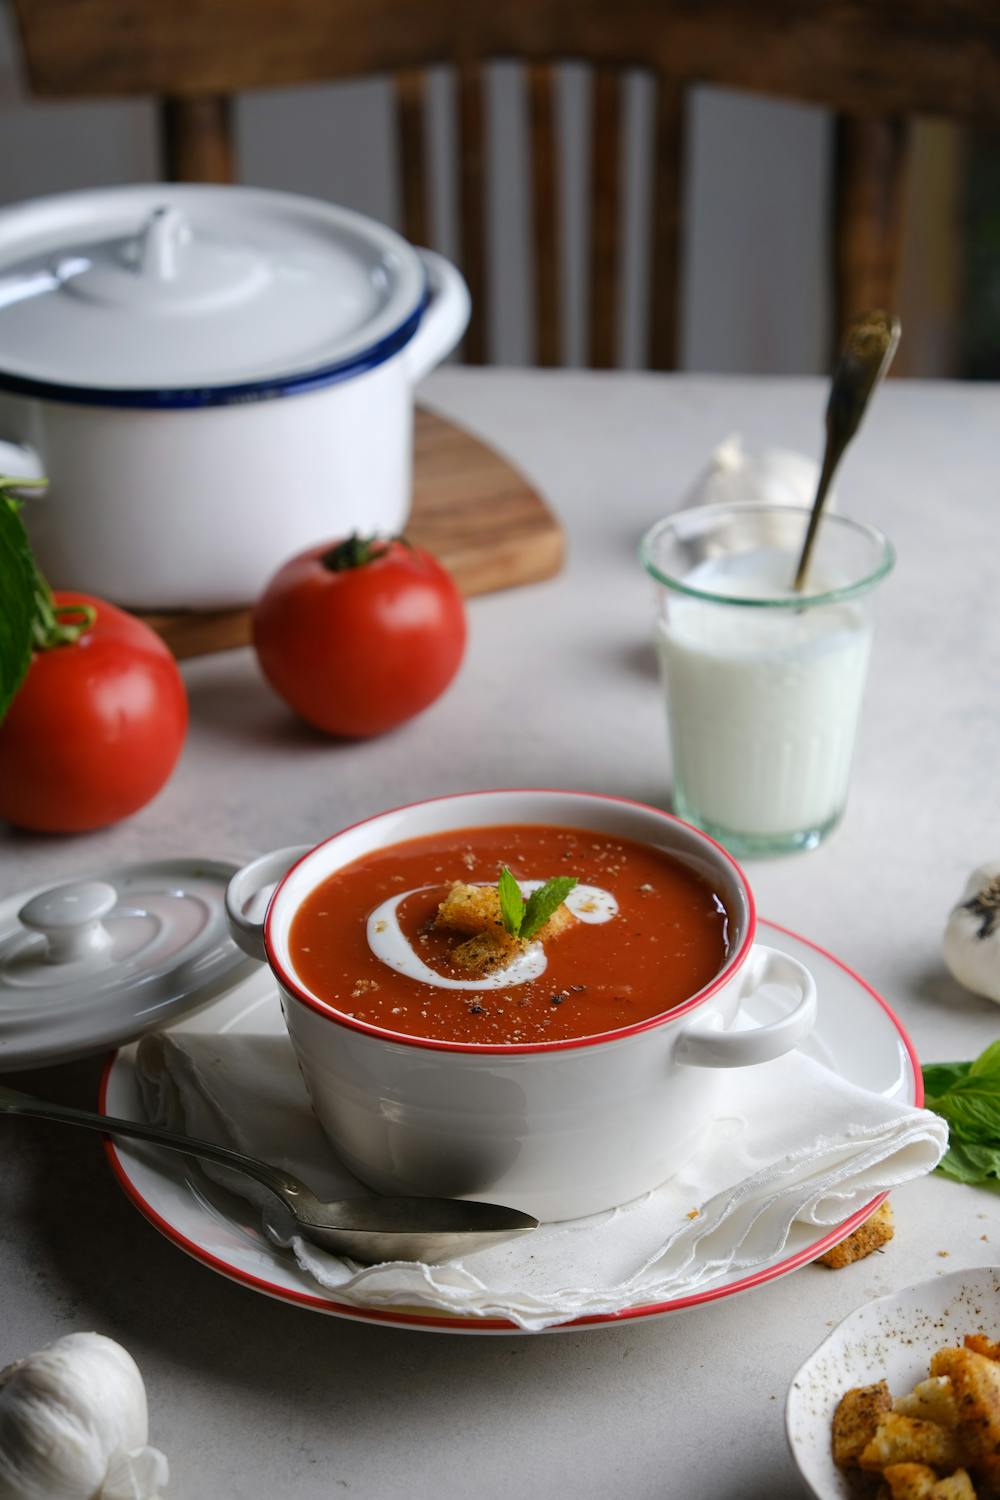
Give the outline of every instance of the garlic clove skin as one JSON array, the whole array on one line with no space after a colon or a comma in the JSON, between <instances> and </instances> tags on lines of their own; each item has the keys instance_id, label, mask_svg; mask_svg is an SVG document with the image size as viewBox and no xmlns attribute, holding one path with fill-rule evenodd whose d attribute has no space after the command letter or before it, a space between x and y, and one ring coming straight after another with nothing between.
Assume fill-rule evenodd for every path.
<instances>
[{"instance_id":1,"label":"garlic clove skin","mask_svg":"<svg viewBox=\"0 0 1000 1500\"><path fill-rule=\"evenodd\" d=\"M1000 861L979 866L968 879L961 898L950 914L942 941L942 953L946 964L955 979L973 993L1000 1004Z\"/></svg>"},{"instance_id":2,"label":"garlic clove skin","mask_svg":"<svg viewBox=\"0 0 1000 1500\"><path fill-rule=\"evenodd\" d=\"M732 433L716 448L708 463L685 494L679 508L687 508L705 504L750 502L811 507L815 496L819 475L819 463L803 454L782 448L768 448L748 452L739 433ZM827 509L835 505L835 494L832 490L827 500Z\"/></svg>"},{"instance_id":3,"label":"garlic clove skin","mask_svg":"<svg viewBox=\"0 0 1000 1500\"><path fill-rule=\"evenodd\" d=\"M140 1372L128 1352L113 1341L96 1333L73 1333L0 1373L0 1500L156 1500L169 1472L162 1454L147 1447L148 1421L145 1391Z\"/></svg>"},{"instance_id":4,"label":"garlic clove skin","mask_svg":"<svg viewBox=\"0 0 1000 1500\"><path fill-rule=\"evenodd\" d=\"M121 1451L112 1455L105 1480L95 1500L158 1500L161 1490L168 1483L169 1471L166 1458L159 1450L146 1446L129 1452Z\"/></svg>"}]
</instances>

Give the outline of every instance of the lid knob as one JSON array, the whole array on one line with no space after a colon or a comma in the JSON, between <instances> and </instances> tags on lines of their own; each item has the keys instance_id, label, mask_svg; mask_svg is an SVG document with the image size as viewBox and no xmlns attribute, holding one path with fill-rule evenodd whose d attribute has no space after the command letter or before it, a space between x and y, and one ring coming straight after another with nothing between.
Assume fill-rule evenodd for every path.
<instances>
[{"instance_id":1,"label":"lid knob","mask_svg":"<svg viewBox=\"0 0 1000 1500\"><path fill-rule=\"evenodd\" d=\"M166 281L175 279L179 273L180 251L190 238L190 227L186 218L175 206L161 206L154 209L140 234L139 247L139 260L142 274Z\"/></svg>"},{"instance_id":2,"label":"lid knob","mask_svg":"<svg viewBox=\"0 0 1000 1500\"><path fill-rule=\"evenodd\" d=\"M46 960L51 963L73 962L98 956L111 948L113 940L102 921L116 905L118 897L114 886L102 881L87 881L60 886L36 895L19 910L18 917L23 925L44 935L47 940Z\"/></svg>"}]
</instances>

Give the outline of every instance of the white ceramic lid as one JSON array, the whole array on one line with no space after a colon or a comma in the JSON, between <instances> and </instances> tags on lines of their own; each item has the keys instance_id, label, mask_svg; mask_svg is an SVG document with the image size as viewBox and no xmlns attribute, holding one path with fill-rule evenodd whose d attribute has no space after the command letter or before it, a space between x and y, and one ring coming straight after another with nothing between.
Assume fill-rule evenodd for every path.
<instances>
[{"instance_id":1,"label":"white ceramic lid","mask_svg":"<svg viewBox=\"0 0 1000 1500\"><path fill-rule=\"evenodd\" d=\"M289 384L320 383L373 366L397 351L415 332L425 301L425 276L419 256L402 237L366 217L307 197L239 187L156 184L51 196L0 211L0 387L61 399L102 399L128 405L191 405L283 393Z\"/></svg>"},{"instance_id":2,"label":"white ceramic lid","mask_svg":"<svg viewBox=\"0 0 1000 1500\"><path fill-rule=\"evenodd\" d=\"M186 858L144 862L113 868L67 884L25 891L0 899L0 1073L68 1059L112 1047L174 1021L256 974L266 986L270 975L238 950L228 934L224 909L225 889L239 864Z\"/></svg>"}]
</instances>

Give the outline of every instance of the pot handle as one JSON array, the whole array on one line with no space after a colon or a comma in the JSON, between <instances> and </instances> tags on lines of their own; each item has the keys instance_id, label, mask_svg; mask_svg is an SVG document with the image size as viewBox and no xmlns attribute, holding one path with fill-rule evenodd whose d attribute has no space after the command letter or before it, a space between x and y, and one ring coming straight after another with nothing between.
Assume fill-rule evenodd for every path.
<instances>
[{"instance_id":1,"label":"pot handle","mask_svg":"<svg viewBox=\"0 0 1000 1500\"><path fill-rule=\"evenodd\" d=\"M739 1067L770 1061L790 1051L809 1034L815 1022L817 999L815 980L803 964L784 952L761 945L754 945L744 971L740 994L741 1003L767 984L775 985L794 996L793 1007L778 1020L744 1029L725 1029L723 1019L716 1011L706 1016L696 1016L684 1029L676 1045L674 1056L679 1063L702 1067Z\"/></svg>"},{"instance_id":2,"label":"pot handle","mask_svg":"<svg viewBox=\"0 0 1000 1500\"><path fill-rule=\"evenodd\" d=\"M415 384L442 361L454 349L464 332L469 320L471 305L468 289L462 275L447 259L433 251L420 248L417 252L422 262L427 276L429 300L416 333L405 348L404 354L410 378Z\"/></svg>"},{"instance_id":3,"label":"pot handle","mask_svg":"<svg viewBox=\"0 0 1000 1500\"><path fill-rule=\"evenodd\" d=\"M312 845L286 847L261 856L241 868L228 882L225 899L226 919L230 934L240 949L250 957L262 963L267 961L264 939L264 920L277 885L290 868L312 849Z\"/></svg>"},{"instance_id":4,"label":"pot handle","mask_svg":"<svg viewBox=\"0 0 1000 1500\"><path fill-rule=\"evenodd\" d=\"M0 474L12 479L37 481L45 478L45 470L40 457L31 446L0 440Z\"/></svg>"}]
</instances>

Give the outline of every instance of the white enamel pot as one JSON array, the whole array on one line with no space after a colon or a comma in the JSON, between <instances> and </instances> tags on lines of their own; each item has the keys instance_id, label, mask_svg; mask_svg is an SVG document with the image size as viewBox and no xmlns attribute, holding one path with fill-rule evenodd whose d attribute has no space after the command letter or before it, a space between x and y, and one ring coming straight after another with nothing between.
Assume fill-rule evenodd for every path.
<instances>
[{"instance_id":1,"label":"white enamel pot","mask_svg":"<svg viewBox=\"0 0 1000 1500\"><path fill-rule=\"evenodd\" d=\"M439 255L415 248L375 221L311 199L241 188L159 184L62 195L0 211L0 440L0 471L24 477L47 475L49 489L26 496L25 519L42 568L55 587L82 589L136 608L222 608L252 602L275 569L296 550L352 532L395 534L406 524L410 505L414 384L455 347L469 319L469 295L459 272Z\"/></svg>"},{"instance_id":2,"label":"white enamel pot","mask_svg":"<svg viewBox=\"0 0 1000 1500\"><path fill-rule=\"evenodd\" d=\"M269 964L278 982L288 1031L318 1119L341 1159L363 1181L381 1193L461 1196L504 1203L550 1221L590 1215L630 1200L660 1184L691 1155L706 1124L724 1108L727 1070L764 1063L793 1049L811 1030L816 1012L816 986L807 969L790 955L756 944L754 902L744 875L729 855L703 833L652 807L594 794L551 791L496 791L444 797L387 812L340 832L311 850L285 849L260 858L233 878L226 898L231 933L244 951ZM403 1037L351 1018L313 994L298 975L288 948L290 924L302 900L330 874L371 851L423 835L507 823L562 825L630 839L667 851L710 878L730 912L730 957L709 986L669 1012L636 1025L594 1037L532 1045L487 1046ZM780 1018L761 1025L751 1021L742 1006L766 987L768 1002L780 1001Z\"/></svg>"}]
</instances>

